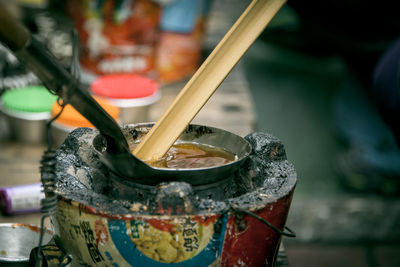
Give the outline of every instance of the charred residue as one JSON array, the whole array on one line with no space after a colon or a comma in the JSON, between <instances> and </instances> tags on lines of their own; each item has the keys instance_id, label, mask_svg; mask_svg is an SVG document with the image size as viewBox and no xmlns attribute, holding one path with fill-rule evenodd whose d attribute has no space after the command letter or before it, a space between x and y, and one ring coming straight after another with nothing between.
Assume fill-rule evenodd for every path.
<instances>
[{"instance_id":1,"label":"charred residue","mask_svg":"<svg viewBox=\"0 0 400 267\"><path fill-rule=\"evenodd\" d=\"M157 186L133 185L128 183L129 197L122 193L123 187L119 188L118 183L122 183L125 188L127 181L122 180L116 182L110 179L113 175L100 161L94 147L103 145L96 130L85 128L79 128L71 133L57 153L57 193L64 198L76 201L110 214L162 214L166 215L177 214L201 214L226 210L231 206L254 210L276 200L285 195L293 188L296 181L296 176L294 168L286 159L285 151L281 141L272 135L261 133L252 133L246 137L252 147L252 151L249 157L234 175L223 179L214 185L215 189L201 188L182 182L175 182L163 183ZM139 128L135 133L126 126L123 130L126 135L132 139L139 138L147 131ZM208 130L195 126L196 135Z\"/></svg>"},{"instance_id":2,"label":"charred residue","mask_svg":"<svg viewBox=\"0 0 400 267\"><path fill-rule=\"evenodd\" d=\"M189 125L184 131L185 134L188 134L193 135L194 138L197 138L205 134L209 134L213 133L212 129L211 129L208 127L203 126L199 125Z\"/></svg>"}]
</instances>

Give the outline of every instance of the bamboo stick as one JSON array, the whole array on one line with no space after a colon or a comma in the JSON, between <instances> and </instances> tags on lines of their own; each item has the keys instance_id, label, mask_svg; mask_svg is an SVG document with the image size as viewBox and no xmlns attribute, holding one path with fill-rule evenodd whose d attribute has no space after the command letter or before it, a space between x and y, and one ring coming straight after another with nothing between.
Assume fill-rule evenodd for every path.
<instances>
[{"instance_id":1,"label":"bamboo stick","mask_svg":"<svg viewBox=\"0 0 400 267\"><path fill-rule=\"evenodd\" d=\"M248 49L287 0L253 0L248 7L243 13L192 77L176 97L173 102L143 139L134 151L134 155L142 160L151 161L161 158L169 149L219 86Z\"/></svg>"}]
</instances>

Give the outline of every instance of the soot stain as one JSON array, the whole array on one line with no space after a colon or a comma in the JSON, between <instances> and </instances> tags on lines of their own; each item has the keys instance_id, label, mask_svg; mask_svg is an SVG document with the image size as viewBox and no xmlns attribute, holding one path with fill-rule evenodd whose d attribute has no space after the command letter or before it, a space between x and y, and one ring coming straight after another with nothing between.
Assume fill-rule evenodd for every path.
<instances>
[{"instance_id":1,"label":"soot stain","mask_svg":"<svg viewBox=\"0 0 400 267\"><path fill-rule=\"evenodd\" d=\"M229 185L222 185L221 189L227 198L219 201L214 200L213 196L198 198L195 202L197 214L221 211L232 205L243 208L253 209L257 207L262 207L271 202L278 199L286 194L293 188L296 181L296 175L293 165L287 161L283 144L279 139L269 134L261 133L252 133L245 137L250 143L253 149L249 157L234 175ZM78 128L71 133L57 152L57 162L56 173L58 180L56 185L59 196L85 204L103 212L113 214L132 214L132 206L139 201L143 207L150 207L155 199L155 193L140 191L137 199L128 200L119 198L109 179L110 175L109 171L100 161L93 144L99 131L87 128ZM197 134L210 132L207 127L190 126ZM151 214L151 209L142 209L134 213Z\"/></svg>"}]
</instances>

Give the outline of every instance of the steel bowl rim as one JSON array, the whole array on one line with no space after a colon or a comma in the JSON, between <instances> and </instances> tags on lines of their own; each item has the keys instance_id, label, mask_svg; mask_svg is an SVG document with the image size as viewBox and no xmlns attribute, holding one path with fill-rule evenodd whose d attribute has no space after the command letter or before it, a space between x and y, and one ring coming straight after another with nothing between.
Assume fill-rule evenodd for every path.
<instances>
[{"instance_id":1,"label":"steel bowl rim","mask_svg":"<svg viewBox=\"0 0 400 267\"><path fill-rule=\"evenodd\" d=\"M3 228L8 228L15 229L24 227L25 228L29 228L31 231L36 232L30 228L36 228L34 229L38 231L38 238L40 234L40 227L34 224L16 223L0 223L0 229ZM28 257L22 256L18 258L12 258L5 256L0 255L0 263L16 263L27 262L29 259L29 255ZM53 231L49 229L45 228L45 233L50 234L48 235L53 236Z\"/></svg>"},{"instance_id":2,"label":"steel bowl rim","mask_svg":"<svg viewBox=\"0 0 400 267\"><path fill-rule=\"evenodd\" d=\"M239 164L243 161L247 159L250 154L251 154L252 150L251 144L244 138L236 134L220 128L198 124L190 124L190 126L201 127L206 127L210 129L214 129L220 131L228 133L240 139L245 143L247 147L247 151L241 157L234 160L228 163L222 165L212 166L211 167L193 168L188 169L182 168L170 168L150 167L157 170L161 170L167 172L176 172L174 171L184 172L205 171L223 167L227 167L232 165ZM123 128L127 128L130 127L134 128L139 127L147 127L151 126L155 124L154 122L143 122L145 123L140 123L130 124L124 125ZM179 139L175 142L179 142ZM234 153L231 151L227 151L232 153Z\"/></svg>"}]
</instances>

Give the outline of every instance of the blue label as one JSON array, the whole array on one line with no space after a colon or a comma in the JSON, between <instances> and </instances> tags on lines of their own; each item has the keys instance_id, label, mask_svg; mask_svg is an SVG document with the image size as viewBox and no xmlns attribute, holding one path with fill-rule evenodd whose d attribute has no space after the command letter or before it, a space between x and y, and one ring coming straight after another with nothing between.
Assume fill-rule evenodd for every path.
<instances>
[{"instance_id":1,"label":"blue label","mask_svg":"<svg viewBox=\"0 0 400 267\"><path fill-rule=\"evenodd\" d=\"M148 257L139 250L133 242L130 235L135 235L134 231L135 227L141 227L141 221L130 221L131 229L127 230L127 223L124 221L116 220L108 222L108 230L115 246L121 255L127 262L133 266L174 266L191 267L196 266L203 267L212 264L221 254L225 234L227 218L227 213L215 223L221 225L219 232L214 232L209 242L198 254L187 260L176 263L164 263Z\"/></svg>"},{"instance_id":2,"label":"blue label","mask_svg":"<svg viewBox=\"0 0 400 267\"><path fill-rule=\"evenodd\" d=\"M165 31L169 31L185 33L189 33L194 29L195 25L198 15L201 10L201 4L202 0L177 0L171 4L164 6L162 12L161 29Z\"/></svg>"}]
</instances>

